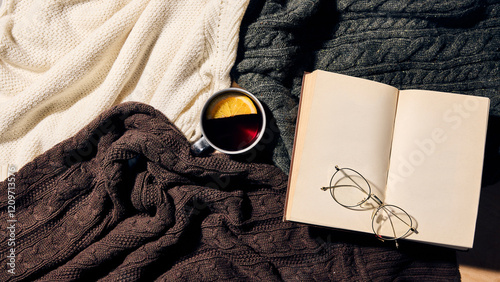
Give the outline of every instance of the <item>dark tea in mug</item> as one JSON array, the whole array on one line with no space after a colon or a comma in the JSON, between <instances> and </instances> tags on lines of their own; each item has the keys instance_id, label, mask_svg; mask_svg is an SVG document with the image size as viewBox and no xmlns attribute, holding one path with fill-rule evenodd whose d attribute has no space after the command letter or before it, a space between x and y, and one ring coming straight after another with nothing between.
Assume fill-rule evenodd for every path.
<instances>
[{"instance_id":1,"label":"dark tea in mug","mask_svg":"<svg viewBox=\"0 0 500 282\"><path fill-rule=\"evenodd\" d=\"M253 143L257 138L261 129L263 120L262 116L259 112L258 114L246 114L214 119L208 119L204 120L205 132L207 138L216 146L222 149L230 151L236 151L244 149Z\"/></svg>"}]
</instances>

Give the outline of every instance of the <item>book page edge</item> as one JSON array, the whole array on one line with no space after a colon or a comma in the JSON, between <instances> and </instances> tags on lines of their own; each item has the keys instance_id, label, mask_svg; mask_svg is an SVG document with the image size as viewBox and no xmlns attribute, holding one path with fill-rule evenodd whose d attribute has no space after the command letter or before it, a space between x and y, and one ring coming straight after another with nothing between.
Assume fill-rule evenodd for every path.
<instances>
[{"instance_id":1,"label":"book page edge","mask_svg":"<svg viewBox=\"0 0 500 282\"><path fill-rule=\"evenodd\" d=\"M284 210L283 221L291 220L291 203L294 193L295 189L295 185L297 174L299 167L302 146L302 142L297 142L298 138L299 131L303 131L308 119L306 121L305 115L308 115L309 111L309 108L305 108L304 103L305 105L304 93L309 90L309 94L307 97L308 102L312 99L315 79L316 77L316 72L312 72L305 72L303 76L303 81L301 89L300 99L297 114L296 124L296 128L294 136L294 143L292 151L292 157L290 166L288 182ZM310 77L307 80L306 77Z\"/></svg>"}]
</instances>

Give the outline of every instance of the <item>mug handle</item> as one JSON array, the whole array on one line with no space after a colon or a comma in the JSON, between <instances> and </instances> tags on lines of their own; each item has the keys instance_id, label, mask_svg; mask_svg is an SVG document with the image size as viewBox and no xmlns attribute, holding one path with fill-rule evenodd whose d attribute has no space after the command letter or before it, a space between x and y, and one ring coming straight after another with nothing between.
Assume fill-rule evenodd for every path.
<instances>
[{"instance_id":1,"label":"mug handle","mask_svg":"<svg viewBox=\"0 0 500 282\"><path fill-rule=\"evenodd\" d=\"M208 152L212 149L214 149L212 147L207 141L203 135L199 140L192 144L191 148L191 152L196 156L198 156Z\"/></svg>"}]
</instances>

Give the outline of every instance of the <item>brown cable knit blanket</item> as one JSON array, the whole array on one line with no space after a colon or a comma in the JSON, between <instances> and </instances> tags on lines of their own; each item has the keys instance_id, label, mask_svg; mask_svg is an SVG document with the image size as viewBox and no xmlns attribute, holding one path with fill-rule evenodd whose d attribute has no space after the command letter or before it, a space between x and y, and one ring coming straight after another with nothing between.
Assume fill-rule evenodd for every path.
<instances>
[{"instance_id":1,"label":"brown cable knit blanket","mask_svg":"<svg viewBox=\"0 0 500 282\"><path fill-rule=\"evenodd\" d=\"M456 280L460 278L452 250L402 242L399 250L375 240L370 236L353 234L282 222L282 214L287 177L279 168L268 164L234 160L223 154L214 154L204 157L194 157L189 153L190 144L163 114L149 106L137 103L124 103L104 113L73 137L61 143L22 168L0 184L1 214L1 265L0 280L122 280L223 280L286 281L331 280L349 281L424 280Z\"/></svg>"}]
</instances>

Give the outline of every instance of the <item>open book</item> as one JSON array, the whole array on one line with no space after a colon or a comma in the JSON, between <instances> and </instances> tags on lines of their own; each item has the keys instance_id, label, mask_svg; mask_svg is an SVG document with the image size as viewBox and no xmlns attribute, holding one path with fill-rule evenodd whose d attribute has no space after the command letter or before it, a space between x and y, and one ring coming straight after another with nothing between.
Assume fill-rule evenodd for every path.
<instances>
[{"instance_id":1,"label":"open book","mask_svg":"<svg viewBox=\"0 0 500 282\"><path fill-rule=\"evenodd\" d=\"M364 79L317 70L304 75L286 203L284 220L362 232L372 233L372 210L353 210L340 205L331 197L330 192L319 189L329 185L332 176L336 170L335 166L351 168L360 173L369 183L373 193L385 203L397 205L410 215L419 233L412 232L405 239L463 249L472 248L479 200L489 105L489 98L422 90L400 90L388 85Z\"/></svg>"}]
</instances>

